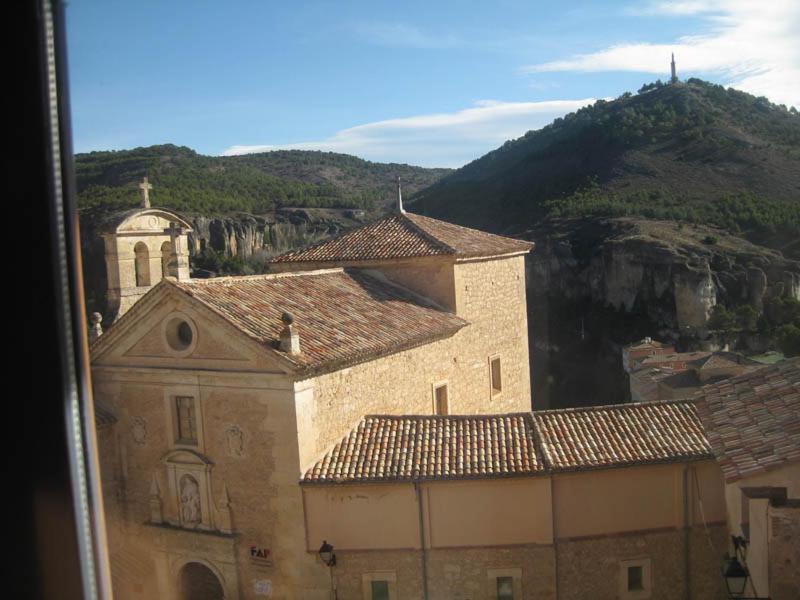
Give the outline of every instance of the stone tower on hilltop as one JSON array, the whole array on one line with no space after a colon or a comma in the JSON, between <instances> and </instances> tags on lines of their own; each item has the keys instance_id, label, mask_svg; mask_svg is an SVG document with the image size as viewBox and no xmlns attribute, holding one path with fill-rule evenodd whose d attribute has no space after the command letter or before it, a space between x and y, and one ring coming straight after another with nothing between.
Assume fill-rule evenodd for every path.
<instances>
[{"instance_id":1,"label":"stone tower on hilltop","mask_svg":"<svg viewBox=\"0 0 800 600\"><path fill-rule=\"evenodd\" d=\"M676 72L676 65L674 57L674 53L672 54L671 65L671 77L670 82L671 84L675 84L679 81L678 80Z\"/></svg>"}]
</instances>

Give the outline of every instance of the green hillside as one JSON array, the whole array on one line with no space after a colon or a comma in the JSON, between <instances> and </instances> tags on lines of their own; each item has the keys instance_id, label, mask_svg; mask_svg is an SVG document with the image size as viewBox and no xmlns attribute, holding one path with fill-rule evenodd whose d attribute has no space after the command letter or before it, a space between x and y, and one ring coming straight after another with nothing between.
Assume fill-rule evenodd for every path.
<instances>
[{"instance_id":1,"label":"green hillside","mask_svg":"<svg viewBox=\"0 0 800 600\"><path fill-rule=\"evenodd\" d=\"M536 224L549 217L632 215L709 223L763 237L783 233L785 239L800 236L800 116L797 111L739 91L692 79L676 85L652 84L608 102L602 100L509 142L449 175L412 199L415 211L497 231L516 231Z\"/></svg>"},{"instance_id":2,"label":"green hillside","mask_svg":"<svg viewBox=\"0 0 800 600\"><path fill-rule=\"evenodd\" d=\"M160 145L120 151L108 151L79 154L75 158L79 208L104 211L138 206L139 198L137 185L145 175L154 186L151 196L152 204L191 214L217 215L234 212L263 213L281 207L362 208L368 210L378 210L396 196L396 177L400 175L405 191L412 193L429 185L448 173L449 169L428 169L401 164L374 163L350 155L312 151L282 151L226 157L203 156L186 147Z\"/></svg>"}]
</instances>

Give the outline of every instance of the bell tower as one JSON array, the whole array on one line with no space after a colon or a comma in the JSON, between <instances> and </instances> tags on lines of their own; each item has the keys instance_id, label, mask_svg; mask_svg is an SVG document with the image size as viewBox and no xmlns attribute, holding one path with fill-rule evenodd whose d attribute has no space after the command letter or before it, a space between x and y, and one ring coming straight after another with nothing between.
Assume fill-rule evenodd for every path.
<instances>
[{"instance_id":1,"label":"bell tower","mask_svg":"<svg viewBox=\"0 0 800 600\"><path fill-rule=\"evenodd\" d=\"M154 285L167 276L186 281L190 277L189 266L188 233L192 232L189 223L173 212L150 206L149 192L153 187L145 177L139 186L142 196L140 208L117 213L108 222L103 233L107 279L107 324L117 319Z\"/></svg>"}]
</instances>

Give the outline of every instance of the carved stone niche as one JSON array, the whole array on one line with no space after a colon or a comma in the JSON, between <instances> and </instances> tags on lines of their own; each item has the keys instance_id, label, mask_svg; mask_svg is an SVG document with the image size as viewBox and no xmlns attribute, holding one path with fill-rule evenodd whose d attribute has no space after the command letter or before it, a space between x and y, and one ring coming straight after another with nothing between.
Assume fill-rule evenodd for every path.
<instances>
[{"instance_id":1,"label":"carved stone niche","mask_svg":"<svg viewBox=\"0 0 800 600\"><path fill-rule=\"evenodd\" d=\"M216 529L214 515L210 476L213 463L201 453L188 449L179 449L167 453L162 459L167 471L167 478L169 490L164 502L165 514L165 522L182 528L211 530Z\"/></svg>"}]
</instances>

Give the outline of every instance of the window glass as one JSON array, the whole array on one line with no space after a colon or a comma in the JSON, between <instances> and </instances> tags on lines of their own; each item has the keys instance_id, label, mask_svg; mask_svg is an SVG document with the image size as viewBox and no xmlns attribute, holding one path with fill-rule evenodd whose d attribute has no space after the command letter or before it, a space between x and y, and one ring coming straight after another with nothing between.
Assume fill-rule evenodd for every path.
<instances>
[{"instance_id":1,"label":"window glass","mask_svg":"<svg viewBox=\"0 0 800 600\"><path fill-rule=\"evenodd\" d=\"M628 569L628 585L627 587L628 591L635 591L643 589L643 566L630 566Z\"/></svg>"},{"instance_id":2,"label":"window glass","mask_svg":"<svg viewBox=\"0 0 800 600\"><path fill-rule=\"evenodd\" d=\"M447 385L443 385L435 388L435 409L437 415L449 415L448 396L448 392Z\"/></svg>"},{"instance_id":3,"label":"window glass","mask_svg":"<svg viewBox=\"0 0 800 600\"><path fill-rule=\"evenodd\" d=\"M501 366L500 357L491 360L491 373L492 393L498 393L502 391Z\"/></svg>"},{"instance_id":4,"label":"window glass","mask_svg":"<svg viewBox=\"0 0 800 600\"><path fill-rule=\"evenodd\" d=\"M371 581L371 600L389 600L389 586L388 581L381 580L377 581Z\"/></svg>"},{"instance_id":5,"label":"window glass","mask_svg":"<svg viewBox=\"0 0 800 600\"><path fill-rule=\"evenodd\" d=\"M497 591L497 600L513 600L514 596L513 589L513 577L510 576L496 577Z\"/></svg>"}]
</instances>

